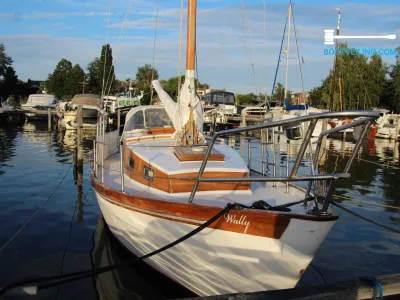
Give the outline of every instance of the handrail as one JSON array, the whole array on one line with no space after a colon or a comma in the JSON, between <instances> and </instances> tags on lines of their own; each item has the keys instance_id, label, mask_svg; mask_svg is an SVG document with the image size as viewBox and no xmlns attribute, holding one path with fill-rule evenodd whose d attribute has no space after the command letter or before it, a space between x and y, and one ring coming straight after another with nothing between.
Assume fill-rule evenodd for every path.
<instances>
[{"instance_id":1,"label":"handrail","mask_svg":"<svg viewBox=\"0 0 400 300\"><path fill-rule=\"evenodd\" d=\"M306 116L302 116L294 118L266 123L252 125L245 127L230 129L225 130L215 133L213 137L216 136L235 134L243 132L250 131L258 130L266 128L270 128L287 125L293 123L301 123L315 119L321 119L344 118L354 118L363 117L375 119L379 117L379 112L373 111L342 111L340 112L331 112L315 114L311 114Z\"/></svg>"},{"instance_id":2,"label":"handrail","mask_svg":"<svg viewBox=\"0 0 400 300\"><path fill-rule=\"evenodd\" d=\"M198 178L198 182L280 182L285 181L289 182L306 181L315 181L335 179L346 178L350 177L350 173L337 173L335 174L325 174L311 175L292 177L238 177L216 178Z\"/></svg>"},{"instance_id":3,"label":"handrail","mask_svg":"<svg viewBox=\"0 0 400 300\"><path fill-rule=\"evenodd\" d=\"M355 154L352 160L348 162L345 173L333 175L315 175L317 161L323 136L359 125L365 125L360 138L357 142L356 147L357 153L361 145L361 139L365 136L371 122L379 117L379 112L373 111L343 111L339 112L331 112L307 115L291 119L283 120L237 128L220 131L214 134L210 142L199 170L196 180L189 198L188 202L192 203L200 182L217 182L232 181L255 182L269 181L273 182L280 181L310 181L307 194L309 194L312 182L318 180L331 180L329 188L324 206L325 214L327 209L327 201L329 205L329 193L333 192L334 183L339 179L345 177L352 162L354 160ZM217 138L223 135L230 135L245 132L264 129L279 127L292 124L298 124L310 121L310 125L305 136L291 173L289 177L284 177L236 178L233 181L232 178L202 178L203 174L210 155ZM308 146L314 129L316 124L319 119L331 119L334 118L361 118L350 123L327 130L321 133L318 140L317 149L314 159L313 166L313 175L304 177L305 176L295 177L306 149Z\"/></svg>"}]
</instances>

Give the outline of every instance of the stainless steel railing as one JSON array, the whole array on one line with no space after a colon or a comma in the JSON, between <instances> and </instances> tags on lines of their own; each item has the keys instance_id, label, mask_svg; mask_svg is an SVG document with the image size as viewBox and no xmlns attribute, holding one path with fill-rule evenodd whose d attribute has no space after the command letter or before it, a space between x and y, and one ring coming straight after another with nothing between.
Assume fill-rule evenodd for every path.
<instances>
[{"instance_id":1,"label":"stainless steel railing","mask_svg":"<svg viewBox=\"0 0 400 300\"><path fill-rule=\"evenodd\" d=\"M200 182L286 182L286 183L298 181L309 181L309 184L306 197L310 195L312 184L318 181L325 180L329 181L329 186L320 214L326 214L331 199L335 184L338 179L349 177L348 171L361 146L361 141L365 136L372 121L379 117L379 113L374 111L343 111L341 112L332 112L309 115L291 119L283 120L261 124L221 131L214 134L209 144L191 193L188 202L192 203ZM202 177L215 142L218 137L265 129L272 129L295 124L300 124L305 122L310 122L299 151L290 173L288 168L286 177L277 177L274 169L274 176L270 177L252 177L234 178L230 177L224 178L206 178ZM346 166L343 174L317 174L317 165L323 137L335 132L338 132L356 126L363 126L361 134L356 143L355 149ZM316 152L311 167L312 171L312 175L300 176L296 176L298 170L307 148L310 144L310 140L318 120L327 119L332 119L337 118L343 119L346 118L359 118L347 124L330 129L321 133L318 139ZM248 156L250 169L251 150L249 145ZM287 161L287 169L289 166L289 158Z\"/></svg>"}]
</instances>

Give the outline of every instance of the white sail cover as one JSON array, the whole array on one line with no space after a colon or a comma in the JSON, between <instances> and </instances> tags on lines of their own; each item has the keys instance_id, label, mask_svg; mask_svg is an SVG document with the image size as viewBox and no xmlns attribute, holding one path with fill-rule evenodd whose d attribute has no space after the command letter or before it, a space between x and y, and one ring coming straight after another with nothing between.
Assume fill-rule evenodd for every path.
<instances>
[{"instance_id":1,"label":"white sail cover","mask_svg":"<svg viewBox=\"0 0 400 300\"><path fill-rule=\"evenodd\" d=\"M194 71L186 71L185 81L181 89L178 103L174 102L172 98L164 91L159 81L153 79L152 84L160 99L176 130L174 137L178 140L183 134L183 128L189 119L190 113L190 109L189 105L191 104L193 108L193 113L197 129L199 133L203 133L203 110L202 103L195 91Z\"/></svg>"}]
</instances>

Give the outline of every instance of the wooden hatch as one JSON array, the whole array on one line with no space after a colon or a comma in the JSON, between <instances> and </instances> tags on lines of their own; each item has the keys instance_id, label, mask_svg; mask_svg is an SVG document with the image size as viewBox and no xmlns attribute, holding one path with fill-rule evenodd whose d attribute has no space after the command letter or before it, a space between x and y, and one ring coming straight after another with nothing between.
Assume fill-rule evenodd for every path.
<instances>
[{"instance_id":1,"label":"wooden hatch","mask_svg":"<svg viewBox=\"0 0 400 300\"><path fill-rule=\"evenodd\" d=\"M205 158L205 156L208 146L177 146L179 147L175 147L174 152L175 156L180 160L178 161L203 161ZM224 161L224 155L213 149L212 150L208 160L211 161Z\"/></svg>"},{"instance_id":2,"label":"wooden hatch","mask_svg":"<svg viewBox=\"0 0 400 300\"><path fill-rule=\"evenodd\" d=\"M183 128L184 132L182 136L181 143L182 146L175 147L174 152L175 156L181 161L203 161L205 158L205 156L208 146L203 145L199 145L199 136L197 128L195 122L193 114L193 109L192 105L189 105L190 110L189 119ZM208 160L213 161L223 161L225 156L214 149L213 148Z\"/></svg>"}]
</instances>

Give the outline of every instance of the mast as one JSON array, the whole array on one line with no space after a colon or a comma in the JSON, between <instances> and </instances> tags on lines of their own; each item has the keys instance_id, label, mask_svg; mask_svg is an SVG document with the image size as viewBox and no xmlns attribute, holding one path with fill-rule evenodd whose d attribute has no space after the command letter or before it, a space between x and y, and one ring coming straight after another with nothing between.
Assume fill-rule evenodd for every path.
<instances>
[{"instance_id":1,"label":"mast","mask_svg":"<svg viewBox=\"0 0 400 300\"><path fill-rule=\"evenodd\" d=\"M290 2L288 12L288 37L287 41L286 60L286 72L285 85L284 96L284 100L286 100L288 87L288 63L289 57L290 39L290 33L291 15L291 0Z\"/></svg>"},{"instance_id":2,"label":"mast","mask_svg":"<svg viewBox=\"0 0 400 300\"><path fill-rule=\"evenodd\" d=\"M332 75L331 94L330 105L329 110L331 111L333 110L334 96L335 83L336 69L336 54L338 43L336 38L335 41L335 49L333 66ZM340 9L338 8L333 9L338 11L338 20L336 32L336 36L338 36L340 32L340 24L341 20Z\"/></svg>"},{"instance_id":3,"label":"mast","mask_svg":"<svg viewBox=\"0 0 400 300\"><path fill-rule=\"evenodd\" d=\"M85 73L83 73L83 81L81 82L77 82L82 85L82 94L85 94L85 86L88 84L85 79L86 75L85 77Z\"/></svg>"},{"instance_id":4,"label":"mast","mask_svg":"<svg viewBox=\"0 0 400 300\"><path fill-rule=\"evenodd\" d=\"M187 37L186 62L186 72L189 77L194 78L195 63L196 47L196 10L197 0L188 0L188 4Z\"/></svg>"}]
</instances>

